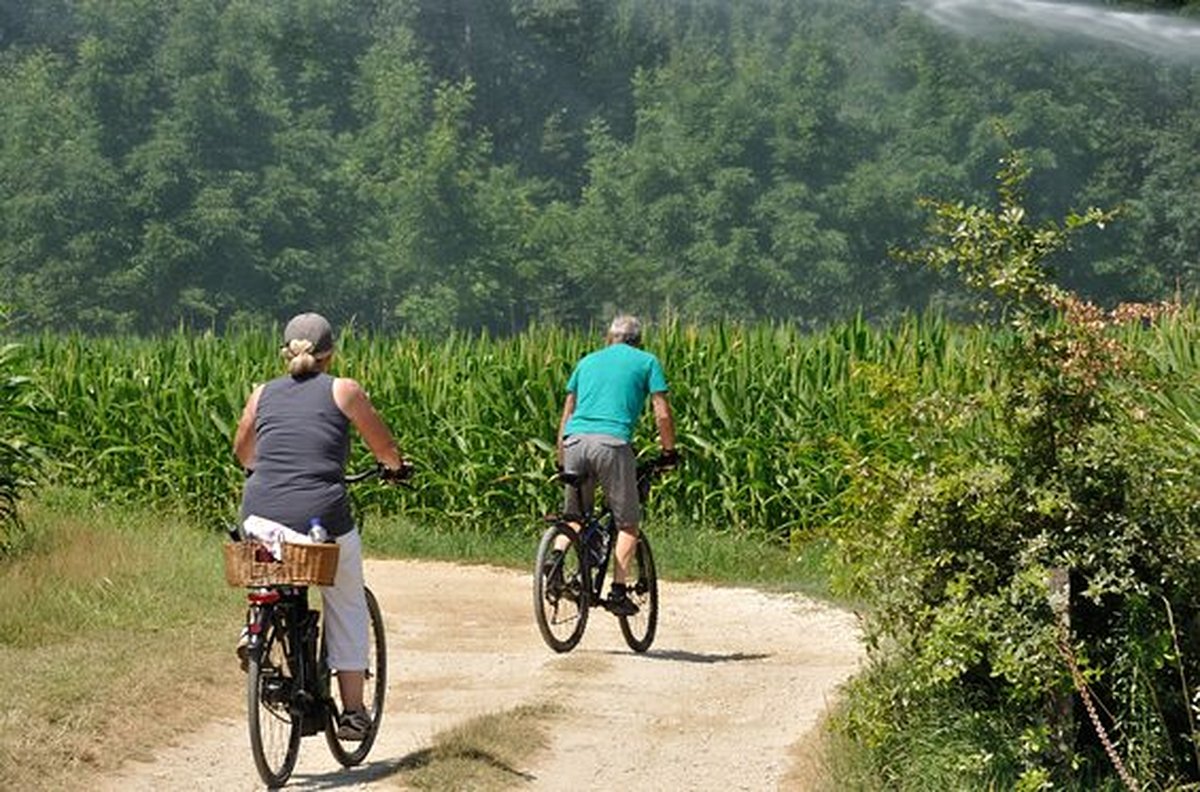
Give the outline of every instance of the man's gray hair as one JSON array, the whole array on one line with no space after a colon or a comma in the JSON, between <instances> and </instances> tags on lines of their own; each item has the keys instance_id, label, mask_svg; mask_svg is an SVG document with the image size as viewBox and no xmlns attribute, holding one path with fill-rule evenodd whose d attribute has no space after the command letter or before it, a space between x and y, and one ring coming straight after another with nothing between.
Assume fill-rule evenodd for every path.
<instances>
[{"instance_id":1,"label":"man's gray hair","mask_svg":"<svg viewBox=\"0 0 1200 792\"><path fill-rule=\"evenodd\" d=\"M635 345L641 342L641 323L636 316L622 314L617 316L612 320L608 333L609 340L613 342L626 343Z\"/></svg>"}]
</instances>

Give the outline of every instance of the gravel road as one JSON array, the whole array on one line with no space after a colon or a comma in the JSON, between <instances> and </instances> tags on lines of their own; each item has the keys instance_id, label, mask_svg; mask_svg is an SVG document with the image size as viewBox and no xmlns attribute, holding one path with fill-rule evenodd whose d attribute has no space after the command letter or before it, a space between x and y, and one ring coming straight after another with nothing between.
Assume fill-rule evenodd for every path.
<instances>
[{"instance_id":1,"label":"gravel road","mask_svg":"<svg viewBox=\"0 0 1200 792\"><path fill-rule=\"evenodd\" d=\"M368 560L366 577L386 616L391 676L382 733L365 765L349 771L340 769L319 737L305 740L289 790L400 788L394 769L408 756L429 746L433 734L473 717L555 697L565 712L553 722L550 747L514 770L514 789L732 790L803 789L793 770L793 746L803 742L843 682L858 669L862 654L854 615L799 596L695 584L661 583L660 623L655 645L643 656L627 650L614 617L594 610L582 643L571 654L557 655L543 644L532 616L530 575L505 569L429 562ZM201 724L193 734L101 779L100 790L220 790L226 792L261 789L250 755L242 711ZM242 683L230 651L230 684Z\"/></svg>"}]
</instances>

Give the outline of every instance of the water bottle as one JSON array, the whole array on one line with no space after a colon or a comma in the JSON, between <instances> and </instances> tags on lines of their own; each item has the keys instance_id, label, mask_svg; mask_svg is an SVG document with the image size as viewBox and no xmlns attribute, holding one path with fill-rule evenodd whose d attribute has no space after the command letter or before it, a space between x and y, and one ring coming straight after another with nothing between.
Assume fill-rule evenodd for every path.
<instances>
[{"instance_id":1,"label":"water bottle","mask_svg":"<svg viewBox=\"0 0 1200 792\"><path fill-rule=\"evenodd\" d=\"M328 541L329 535L327 531L323 526L319 517L312 517L309 522L309 537L315 543L324 543Z\"/></svg>"},{"instance_id":2,"label":"water bottle","mask_svg":"<svg viewBox=\"0 0 1200 792\"><path fill-rule=\"evenodd\" d=\"M597 528L593 528L588 542L594 559L594 563L598 565L603 562L605 552L607 543L607 535L605 531Z\"/></svg>"}]
</instances>

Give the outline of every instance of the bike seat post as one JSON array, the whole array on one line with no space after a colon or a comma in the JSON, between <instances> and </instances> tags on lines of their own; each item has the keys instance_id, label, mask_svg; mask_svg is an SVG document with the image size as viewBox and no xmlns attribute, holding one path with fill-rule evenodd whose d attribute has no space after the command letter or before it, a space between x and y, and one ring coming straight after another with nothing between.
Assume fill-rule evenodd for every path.
<instances>
[{"instance_id":1,"label":"bike seat post","mask_svg":"<svg viewBox=\"0 0 1200 792\"><path fill-rule=\"evenodd\" d=\"M583 524L586 525L591 517L591 508L586 505L584 499L582 481L577 481L574 486Z\"/></svg>"}]
</instances>

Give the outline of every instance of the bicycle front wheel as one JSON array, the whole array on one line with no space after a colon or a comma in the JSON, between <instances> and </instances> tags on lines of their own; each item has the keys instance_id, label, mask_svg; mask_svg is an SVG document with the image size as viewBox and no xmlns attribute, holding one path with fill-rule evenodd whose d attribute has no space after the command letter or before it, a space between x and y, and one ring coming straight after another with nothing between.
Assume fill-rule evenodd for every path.
<instances>
[{"instance_id":1,"label":"bicycle front wheel","mask_svg":"<svg viewBox=\"0 0 1200 792\"><path fill-rule=\"evenodd\" d=\"M252 650L248 663L247 695L250 745L257 771L265 784L272 788L282 786L290 776L297 762L301 733L301 725L291 706L295 691L295 681L289 670L287 629L277 610L263 616L263 628L257 648Z\"/></svg>"},{"instance_id":2,"label":"bicycle front wheel","mask_svg":"<svg viewBox=\"0 0 1200 792\"><path fill-rule=\"evenodd\" d=\"M619 618L620 627L624 638L629 647L639 653L647 651L653 642L655 636L658 618L658 591L656 570L649 540L643 531L639 538L629 573L627 587L629 597L638 607L637 613Z\"/></svg>"},{"instance_id":3,"label":"bicycle front wheel","mask_svg":"<svg viewBox=\"0 0 1200 792\"><path fill-rule=\"evenodd\" d=\"M587 567L582 562L581 547L574 530L566 523L555 523L546 529L539 544L534 571L533 601L536 620L543 639L551 649L559 653L569 651L577 645L583 634L588 619L590 586Z\"/></svg>"},{"instance_id":4,"label":"bicycle front wheel","mask_svg":"<svg viewBox=\"0 0 1200 792\"><path fill-rule=\"evenodd\" d=\"M344 709L334 671L330 685L331 705L325 731L327 743L332 754L339 763L346 767L357 765L366 758L378 734L383 713L387 682L387 656L385 630L381 611L376 598L369 588L364 588L369 618L368 653L368 666L364 675L363 699L371 718L371 725L365 737L360 741L340 740L337 735L337 717ZM324 663L324 641L322 641L322 658Z\"/></svg>"}]
</instances>

